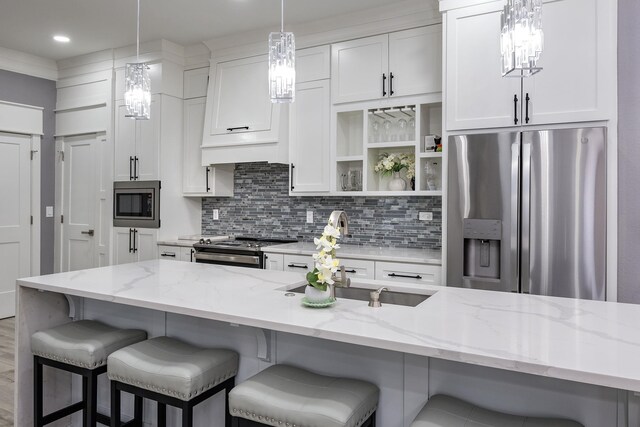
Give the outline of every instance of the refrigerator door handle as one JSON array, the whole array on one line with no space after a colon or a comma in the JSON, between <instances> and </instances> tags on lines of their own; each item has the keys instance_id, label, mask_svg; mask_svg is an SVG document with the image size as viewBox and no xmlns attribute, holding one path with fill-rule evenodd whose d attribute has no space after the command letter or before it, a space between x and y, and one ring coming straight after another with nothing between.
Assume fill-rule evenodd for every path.
<instances>
[{"instance_id":1,"label":"refrigerator door handle","mask_svg":"<svg viewBox=\"0 0 640 427\"><path fill-rule=\"evenodd\" d=\"M510 233L510 270L512 274L510 278L511 282L510 287L511 292L520 292L519 282L520 278L519 265L520 258L519 225L520 180L520 152L521 148L520 139L520 134L518 134L517 139L511 146L511 152L512 156L511 161L511 213L510 224L511 228Z\"/></svg>"},{"instance_id":2,"label":"refrigerator door handle","mask_svg":"<svg viewBox=\"0 0 640 427\"><path fill-rule=\"evenodd\" d=\"M522 148L522 164L521 217L521 252L520 263L521 293L531 293L530 274L530 262L531 254L530 247L531 243L530 236L531 178L531 142L524 142Z\"/></svg>"}]
</instances>

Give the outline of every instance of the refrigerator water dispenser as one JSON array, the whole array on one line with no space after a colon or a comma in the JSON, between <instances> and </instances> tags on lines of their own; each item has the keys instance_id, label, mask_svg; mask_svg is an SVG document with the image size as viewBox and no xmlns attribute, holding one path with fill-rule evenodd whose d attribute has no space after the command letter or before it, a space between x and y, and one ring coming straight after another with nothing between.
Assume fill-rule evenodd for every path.
<instances>
[{"instance_id":1,"label":"refrigerator water dispenser","mask_svg":"<svg viewBox=\"0 0 640 427\"><path fill-rule=\"evenodd\" d=\"M464 219L464 229L463 233L464 241L464 276L468 278L483 278L500 279L500 255L502 235L502 221L498 220L472 219Z\"/></svg>"}]
</instances>

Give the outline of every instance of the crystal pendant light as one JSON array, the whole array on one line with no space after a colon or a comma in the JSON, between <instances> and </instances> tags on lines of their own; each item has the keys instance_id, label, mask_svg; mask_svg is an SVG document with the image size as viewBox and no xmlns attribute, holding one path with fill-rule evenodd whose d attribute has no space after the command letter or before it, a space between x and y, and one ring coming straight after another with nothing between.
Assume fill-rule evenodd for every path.
<instances>
[{"instance_id":1,"label":"crystal pendant light","mask_svg":"<svg viewBox=\"0 0 640 427\"><path fill-rule=\"evenodd\" d=\"M542 0L506 0L506 4L501 15L501 35L502 77L528 77L542 70L543 68L536 66L543 49L543 37L541 13L542 9Z\"/></svg>"},{"instance_id":2,"label":"crystal pendant light","mask_svg":"<svg viewBox=\"0 0 640 427\"><path fill-rule=\"evenodd\" d=\"M126 64L125 73L125 92L124 97L127 110L127 117L138 120L148 120L150 116L151 92L149 72L149 67L144 63L140 63L139 59L140 31L140 0L137 0L137 46L136 63L130 63Z\"/></svg>"},{"instance_id":3,"label":"crystal pendant light","mask_svg":"<svg viewBox=\"0 0 640 427\"><path fill-rule=\"evenodd\" d=\"M284 32L284 0L281 0L281 31L269 33L269 90L272 103L290 103L295 101L295 43L294 34L290 32Z\"/></svg>"}]
</instances>

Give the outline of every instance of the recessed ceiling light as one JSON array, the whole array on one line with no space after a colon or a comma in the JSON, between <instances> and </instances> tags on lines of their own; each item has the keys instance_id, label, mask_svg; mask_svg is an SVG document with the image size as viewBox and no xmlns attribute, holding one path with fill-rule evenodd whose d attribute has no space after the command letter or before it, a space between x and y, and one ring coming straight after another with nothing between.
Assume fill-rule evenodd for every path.
<instances>
[{"instance_id":1,"label":"recessed ceiling light","mask_svg":"<svg viewBox=\"0 0 640 427\"><path fill-rule=\"evenodd\" d=\"M70 42L70 38L66 36L60 35L56 35L52 37L55 41L63 43L67 43Z\"/></svg>"}]
</instances>

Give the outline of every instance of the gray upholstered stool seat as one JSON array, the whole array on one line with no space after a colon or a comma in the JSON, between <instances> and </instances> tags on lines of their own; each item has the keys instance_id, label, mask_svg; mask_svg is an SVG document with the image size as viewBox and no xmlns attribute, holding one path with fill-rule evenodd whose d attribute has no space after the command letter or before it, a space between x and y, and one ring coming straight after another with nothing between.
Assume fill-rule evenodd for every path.
<instances>
[{"instance_id":1,"label":"gray upholstered stool seat","mask_svg":"<svg viewBox=\"0 0 640 427\"><path fill-rule=\"evenodd\" d=\"M237 386L231 392L229 398L229 408L232 416L250 420L262 424L270 426L323 427L359 427L374 414L378 404L379 390L375 385L364 381L318 375L299 368L283 365L275 365L266 369Z\"/></svg>"},{"instance_id":2,"label":"gray upholstered stool seat","mask_svg":"<svg viewBox=\"0 0 640 427\"><path fill-rule=\"evenodd\" d=\"M169 337L158 337L129 346L111 354L108 359L108 367L107 372L109 379L115 381L187 401L220 384L233 377L237 374L239 357L235 351L222 349L206 349L194 346Z\"/></svg>"},{"instance_id":3,"label":"gray upholstered stool seat","mask_svg":"<svg viewBox=\"0 0 640 427\"><path fill-rule=\"evenodd\" d=\"M105 365L109 354L121 348L140 341L146 339L146 332L141 330L123 330L95 321L85 320L68 323L51 329L35 332L31 338L31 348L34 355L79 367L91 369Z\"/></svg>"},{"instance_id":4,"label":"gray upholstered stool seat","mask_svg":"<svg viewBox=\"0 0 640 427\"><path fill-rule=\"evenodd\" d=\"M411 425L411 427L582 427L581 423L563 419L539 418L511 415L485 409L446 395L433 395Z\"/></svg>"}]
</instances>

